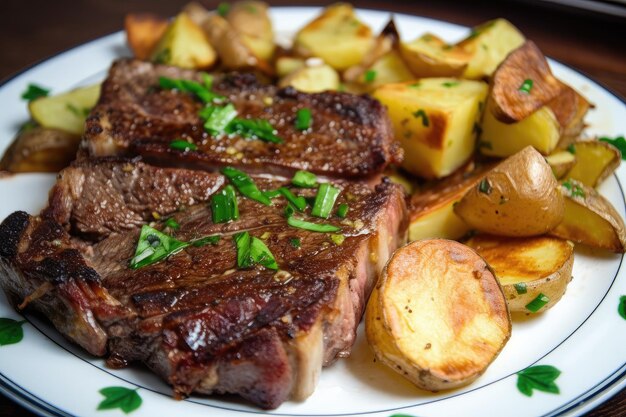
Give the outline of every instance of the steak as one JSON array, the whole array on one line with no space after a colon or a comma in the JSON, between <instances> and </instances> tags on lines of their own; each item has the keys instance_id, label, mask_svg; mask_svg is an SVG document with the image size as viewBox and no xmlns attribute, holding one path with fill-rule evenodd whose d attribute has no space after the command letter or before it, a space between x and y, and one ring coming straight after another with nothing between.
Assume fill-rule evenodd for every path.
<instances>
[{"instance_id":1,"label":"steak","mask_svg":"<svg viewBox=\"0 0 626 417\"><path fill-rule=\"evenodd\" d=\"M215 170L223 166L243 166L248 171L287 175L302 169L330 177L362 179L372 178L381 173L388 164L401 162L402 153L394 139L385 108L371 97L335 92L309 94L291 89L261 84L253 74L233 73L215 77L212 89L225 97L237 109L239 118L268 120L284 143L270 143L259 140L250 140L236 134L213 137L205 131L203 122L198 113L205 106L190 94L172 90L159 88L159 77L200 81L202 77L197 72L130 59L121 59L113 64L103 85L99 101L87 119L82 148L89 156L142 156L146 162L159 165L185 167L196 169ZM303 108L311 109L312 121L310 128L303 131L295 128L296 112ZM177 150L170 147L171 141L181 139L192 142L197 146L196 150Z\"/></svg>"},{"instance_id":2,"label":"steak","mask_svg":"<svg viewBox=\"0 0 626 417\"><path fill-rule=\"evenodd\" d=\"M318 233L289 226L283 214L287 203L283 197L273 199L270 207L238 195L239 220L214 224L207 200L229 182L219 173L150 166L138 160L105 159L80 161L62 172L50 195L49 205L39 217L16 211L0 224L0 277L3 288L17 308L43 312L64 335L94 355L107 356L107 364L118 367L140 360L170 383L178 397L193 393L235 393L264 408L275 408L287 399L304 399L312 393L322 366L349 354L364 307L375 280L392 251L404 240L406 223L404 195L400 187L385 180L374 189L366 185L342 180L332 183L341 190L337 203L347 203L350 207L345 219L332 215L322 222L341 227L339 234ZM219 236L219 241L197 247L192 245L157 263L133 270L129 265L137 245L140 226L146 223L184 242L207 236ZM258 265L239 269L233 234L245 231L262 240L277 260L278 272ZM284 185L305 198L315 195L316 190L291 187L289 178L264 175L252 177L260 190L273 190ZM307 212L295 215L317 223ZM165 218L173 218L177 227L166 226Z\"/></svg>"}]
</instances>

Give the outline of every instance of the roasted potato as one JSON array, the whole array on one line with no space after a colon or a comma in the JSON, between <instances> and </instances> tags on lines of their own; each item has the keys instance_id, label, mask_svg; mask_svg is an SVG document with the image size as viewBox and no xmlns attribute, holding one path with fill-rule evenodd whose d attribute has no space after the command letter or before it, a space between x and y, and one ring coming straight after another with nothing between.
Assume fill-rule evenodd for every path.
<instances>
[{"instance_id":1,"label":"roasted potato","mask_svg":"<svg viewBox=\"0 0 626 417\"><path fill-rule=\"evenodd\" d=\"M523 45L511 52L498 67L493 76L490 94L491 105L490 110L497 120L506 123L515 123L525 119L558 96L562 88L562 83L553 76L546 58L532 41L526 41Z\"/></svg>"},{"instance_id":2,"label":"roasted potato","mask_svg":"<svg viewBox=\"0 0 626 417\"><path fill-rule=\"evenodd\" d=\"M557 179L560 179L566 176L567 174L576 163L576 156L572 153L568 151L558 151L545 157L546 161L551 167L554 174Z\"/></svg>"},{"instance_id":3,"label":"roasted potato","mask_svg":"<svg viewBox=\"0 0 626 417\"><path fill-rule=\"evenodd\" d=\"M474 152L477 122L480 117L480 103L484 101L487 93L487 86L484 82L447 78L428 78L413 82L383 85L373 92L373 96L387 106L396 137L404 149L405 155L402 167L413 174L429 179L445 177L467 162Z\"/></svg>"},{"instance_id":4,"label":"roasted potato","mask_svg":"<svg viewBox=\"0 0 626 417\"><path fill-rule=\"evenodd\" d=\"M132 13L125 16L125 30L129 46L135 57L142 60L148 59L159 41L165 32L168 26L167 19L148 13Z\"/></svg>"},{"instance_id":5,"label":"roasted potato","mask_svg":"<svg viewBox=\"0 0 626 417\"><path fill-rule=\"evenodd\" d=\"M337 3L325 8L322 14L306 25L297 33L294 39L294 50L303 57L317 56L321 58L328 64L337 70L341 71L358 64L362 61L365 55L370 50L373 40L372 30L359 20L355 14L352 6L346 3Z\"/></svg>"},{"instance_id":6,"label":"roasted potato","mask_svg":"<svg viewBox=\"0 0 626 417\"><path fill-rule=\"evenodd\" d=\"M84 130L85 120L91 109L96 103L100 94L100 84L78 88L65 93L52 96L38 98L29 103L29 110L32 117L38 124L45 128L58 129L74 135L81 135Z\"/></svg>"},{"instance_id":7,"label":"roasted potato","mask_svg":"<svg viewBox=\"0 0 626 417\"><path fill-rule=\"evenodd\" d=\"M301 58L286 56L277 58L275 62L276 75L281 78L282 78L306 66L306 61Z\"/></svg>"},{"instance_id":8,"label":"roasted potato","mask_svg":"<svg viewBox=\"0 0 626 417\"><path fill-rule=\"evenodd\" d=\"M438 182L433 186L424 190L420 190L411 196L409 207L409 241L431 238L460 239L470 231L469 226L453 212L453 207L465 194L471 187L475 186L482 176L491 166L484 165L476 169L460 169L452 175ZM468 165L473 168L473 163Z\"/></svg>"},{"instance_id":9,"label":"roasted potato","mask_svg":"<svg viewBox=\"0 0 626 417\"><path fill-rule=\"evenodd\" d=\"M395 25L395 23L392 18L382 31L374 40L371 47L358 64L347 69L343 73L343 79L348 82L355 82L377 61L390 52L398 49L400 38Z\"/></svg>"},{"instance_id":10,"label":"roasted potato","mask_svg":"<svg viewBox=\"0 0 626 417\"><path fill-rule=\"evenodd\" d=\"M510 337L511 324L505 298L492 270L484 260L471 249L455 241L439 239L412 242L396 251L389 260L370 298L366 312L366 335L377 359L405 377L422 389L435 391L467 385L480 376L499 353Z\"/></svg>"},{"instance_id":11,"label":"roasted potato","mask_svg":"<svg viewBox=\"0 0 626 417\"><path fill-rule=\"evenodd\" d=\"M150 59L156 62L191 69L201 69L211 67L216 61L217 56L215 51L200 27L185 13L180 13L169 26L152 52Z\"/></svg>"},{"instance_id":12,"label":"roasted potato","mask_svg":"<svg viewBox=\"0 0 626 417\"><path fill-rule=\"evenodd\" d=\"M543 234L553 229L563 220L565 203L557 182L550 167L543 157L530 146L508 158L487 173L476 186L471 188L454 208L454 212L462 218L471 228L483 232L502 236L523 237Z\"/></svg>"},{"instance_id":13,"label":"roasted potato","mask_svg":"<svg viewBox=\"0 0 626 417\"><path fill-rule=\"evenodd\" d=\"M226 19L232 28L241 34L241 39L253 52L255 56L263 60L268 61L272 59L275 49L274 36L272 24L268 14L268 6L265 2L250 0L233 2L226 15Z\"/></svg>"},{"instance_id":14,"label":"roasted potato","mask_svg":"<svg viewBox=\"0 0 626 417\"><path fill-rule=\"evenodd\" d=\"M463 78L476 79L482 79L491 76L498 66L506 57L509 53L524 43L525 38L511 23L504 19L495 19L472 29L470 35L465 39L456 44L455 47L460 49L471 57L467 66L463 74Z\"/></svg>"},{"instance_id":15,"label":"roasted potato","mask_svg":"<svg viewBox=\"0 0 626 417\"><path fill-rule=\"evenodd\" d=\"M5 152L0 163L0 169L15 173L30 172L57 172L69 165L75 158L80 140L80 135L70 133L61 130L39 127L33 127L20 132Z\"/></svg>"},{"instance_id":16,"label":"roasted potato","mask_svg":"<svg viewBox=\"0 0 626 417\"><path fill-rule=\"evenodd\" d=\"M325 64L310 67L306 66L295 71L288 75L279 82L279 87L291 86L300 91L312 93L330 90L337 90L340 84L340 79L339 75L333 68Z\"/></svg>"},{"instance_id":17,"label":"roasted potato","mask_svg":"<svg viewBox=\"0 0 626 417\"><path fill-rule=\"evenodd\" d=\"M590 187L595 187L615 171L620 164L621 160L621 154L619 150L610 144L602 141L592 140L587 140L571 144L570 149L576 154L576 162L572 168L567 174L566 178L574 179Z\"/></svg>"},{"instance_id":18,"label":"roasted potato","mask_svg":"<svg viewBox=\"0 0 626 417\"><path fill-rule=\"evenodd\" d=\"M549 236L540 236L520 238L501 237L490 235L476 235L465 243L479 253L493 269L503 289L510 312L535 313L543 312L556 304L561 298L565 292L567 285L571 280L574 257L573 244L566 240Z\"/></svg>"},{"instance_id":19,"label":"roasted potato","mask_svg":"<svg viewBox=\"0 0 626 417\"><path fill-rule=\"evenodd\" d=\"M570 240L574 242L623 254L626 250L626 227L623 220L611 203L593 189L575 180L569 180L563 181L560 187L565 198L565 213L563 221L550 231L551 235Z\"/></svg>"},{"instance_id":20,"label":"roasted potato","mask_svg":"<svg viewBox=\"0 0 626 417\"><path fill-rule=\"evenodd\" d=\"M571 87L561 82L561 93L554 99L547 104L554 114L560 126L560 139L557 146L558 148L565 149L578 138L584 127L584 117L589 109L593 107L584 97Z\"/></svg>"},{"instance_id":21,"label":"roasted potato","mask_svg":"<svg viewBox=\"0 0 626 417\"><path fill-rule=\"evenodd\" d=\"M470 55L462 49L451 46L435 35L430 33L426 33L412 42L402 43L400 49L403 57L412 73L417 77L421 78L430 77L460 77L467 67L470 59Z\"/></svg>"}]
</instances>

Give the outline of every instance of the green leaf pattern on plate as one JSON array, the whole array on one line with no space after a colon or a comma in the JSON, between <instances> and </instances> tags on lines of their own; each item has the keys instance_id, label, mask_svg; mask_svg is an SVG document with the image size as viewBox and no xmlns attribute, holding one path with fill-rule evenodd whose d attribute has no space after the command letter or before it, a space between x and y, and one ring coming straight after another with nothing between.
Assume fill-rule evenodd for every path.
<instances>
[{"instance_id":1,"label":"green leaf pattern on plate","mask_svg":"<svg viewBox=\"0 0 626 417\"><path fill-rule=\"evenodd\" d=\"M559 394L559 389L555 382L555 381L561 373L557 368L549 365L538 365L529 367L517 373L518 376L517 385L518 390L523 394L530 397L533 393L533 389L555 394Z\"/></svg>"},{"instance_id":2,"label":"green leaf pattern on plate","mask_svg":"<svg viewBox=\"0 0 626 417\"><path fill-rule=\"evenodd\" d=\"M107 410L119 408L123 413L128 414L134 411L140 407L142 403L142 399L136 391L140 388L133 389L117 386L105 387L99 391L105 398L98 405L97 410Z\"/></svg>"},{"instance_id":3,"label":"green leaf pattern on plate","mask_svg":"<svg viewBox=\"0 0 626 417\"><path fill-rule=\"evenodd\" d=\"M22 324L25 323L25 320L18 321L8 318L0 318L0 346L15 344L19 342L23 339L23 333Z\"/></svg>"}]
</instances>

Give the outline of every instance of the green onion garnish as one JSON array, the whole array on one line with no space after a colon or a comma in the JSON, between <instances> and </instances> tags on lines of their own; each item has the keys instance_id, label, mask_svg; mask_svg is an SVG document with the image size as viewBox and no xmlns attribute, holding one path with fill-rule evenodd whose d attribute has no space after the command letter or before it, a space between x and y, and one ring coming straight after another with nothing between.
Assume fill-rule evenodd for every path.
<instances>
[{"instance_id":1,"label":"green onion garnish","mask_svg":"<svg viewBox=\"0 0 626 417\"><path fill-rule=\"evenodd\" d=\"M412 114L415 118L420 119L421 117L422 121L422 125L425 127L429 127L430 122L429 119L428 115L426 113L423 109L419 109Z\"/></svg>"},{"instance_id":2,"label":"green onion garnish","mask_svg":"<svg viewBox=\"0 0 626 417\"><path fill-rule=\"evenodd\" d=\"M328 183L323 183L319 187L311 213L314 216L324 218L328 218L332 210L336 200L339 195L340 190Z\"/></svg>"},{"instance_id":3,"label":"green onion garnish","mask_svg":"<svg viewBox=\"0 0 626 417\"><path fill-rule=\"evenodd\" d=\"M205 72L201 72L200 75L204 84L205 88L209 90L212 90L214 77L211 75Z\"/></svg>"},{"instance_id":4,"label":"green onion garnish","mask_svg":"<svg viewBox=\"0 0 626 417\"><path fill-rule=\"evenodd\" d=\"M582 186L576 182L569 179L562 183L563 187L568 190L568 191L572 197L580 197L585 198L585 192Z\"/></svg>"},{"instance_id":5,"label":"green onion garnish","mask_svg":"<svg viewBox=\"0 0 626 417\"><path fill-rule=\"evenodd\" d=\"M492 189L492 187L488 179L485 178L481 180L478 186L478 191L485 194L489 195L491 193Z\"/></svg>"},{"instance_id":6,"label":"green onion garnish","mask_svg":"<svg viewBox=\"0 0 626 417\"><path fill-rule=\"evenodd\" d=\"M221 170L223 175L224 175L233 183L240 193L249 198L268 206L271 205L271 200L259 190L251 178L245 173L232 167L226 167Z\"/></svg>"},{"instance_id":7,"label":"green onion garnish","mask_svg":"<svg viewBox=\"0 0 626 417\"><path fill-rule=\"evenodd\" d=\"M273 143L282 143L283 141L280 137L276 136L276 131L272 125L267 120L261 119L248 119L234 118L228 125L225 130L227 134L238 134L245 138L254 139L258 139Z\"/></svg>"},{"instance_id":8,"label":"green onion garnish","mask_svg":"<svg viewBox=\"0 0 626 417\"><path fill-rule=\"evenodd\" d=\"M377 71L373 70L369 69L371 70L367 70L364 75L365 82L370 83L374 82L377 76Z\"/></svg>"},{"instance_id":9,"label":"green onion garnish","mask_svg":"<svg viewBox=\"0 0 626 417\"><path fill-rule=\"evenodd\" d=\"M303 196L297 196L291 192L288 188L284 187L280 187L278 191L299 211L302 212L306 207L307 203Z\"/></svg>"},{"instance_id":10,"label":"green onion garnish","mask_svg":"<svg viewBox=\"0 0 626 417\"><path fill-rule=\"evenodd\" d=\"M180 150L185 152L190 150L193 151L197 150L197 145L193 143L180 139L176 139L171 142L169 146L171 149Z\"/></svg>"},{"instance_id":11,"label":"green onion garnish","mask_svg":"<svg viewBox=\"0 0 626 417\"><path fill-rule=\"evenodd\" d=\"M143 224L134 257L130 260L130 268L137 269L155 263L180 251L189 245L189 243L180 241L153 228Z\"/></svg>"},{"instance_id":12,"label":"green onion garnish","mask_svg":"<svg viewBox=\"0 0 626 417\"><path fill-rule=\"evenodd\" d=\"M281 192L277 189L275 190L267 190L262 192L264 195L270 199L276 198L277 197L281 195Z\"/></svg>"},{"instance_id":13,"label":"green onion garnish","mask_svg":"<svg viewBox=\"0 0 626 417\"><path fill-rule=\"evenodd\" d=\"M550 301L549 297L548 297L542 293L541 292L538 296L525 306L528 311L535 313L537 312L542 308Z\"/></svg>"},{"instance_id":14,"label":"green onion garnish","mask_svg":"<svg viewBox=\"0 0 626 417\"><path fill-rule=\"evenodd\" d=\"M204 127L207 132L214 136L224 133L227 127L232 120L236 118L237 111L233 105L230 103L222 107L208 105L199 111L199 116L204 122Z\"/></svg>"},{"instance_id":15,"label":"green onion garnish","mask_svg":"<svg viewBox=\"0 0 626 417\"><path fill-rule=\"evenodd\" d=\"M314 188L317 184L317 179L316 175L310 172L302 170L298 170L294 175L291 181L293 185L303 188Z\"/></svg>"},{"instance_id":16,"label":"green onion garnish","mask_svg":"<svg viewBox=\"0 0 626 417\"><path fill-rule=\"evenodd\" d=\"M321 224L310 222L290 216L288 216L287 222L290 226L298 228L315 232L327 233L332 232L337 232L341 230L339 227L329 224Z\"/></svg>"},{"instance_id":17,"label":"green onion garnish","mask_svg":"<svg viewBox=\"0 0 626 417\"><path fill-rule=\"evenodd\" d=\"M290 238L289 241L292 247L296 248L300 248L301 246L301 242L300 238Z\"/></svg>"},{"instance_id":18,"label":"green onion garnish","mask_svg":"<svg viewBox=\"0 0 626 417\"><path fill-rule=\"evenodd\" d=\"M22 93L21 98L30 102L38 98L49 96L50 90L35 84L28 84L27 89Z\"/></svg>"},{"instance_id":19,"label":"green onion garnish","mask_svg":"<svg viewBox=\"0 0 626 417\"><path fill-rule=\"evenodd\" d=\"M527 293L527 287L525 283L524 282L520 282L515 284L514 285L516 291L519 295Z\"/></svg>"},{"instance_id":20,"label":"green onion garnish","mask_svg":"<svg viewBox=\"0 0 626 417\"><path fill-rule=\"evenodd\" d=\"M337 216L341 218L345 218L348 212L349 208L348 204L346 203L341 203L338 207L336 213Z\"/></svg>"},{"instance_id":21,"label":"green onion garnish","mask_svg":"<svg viewBox=\"0 0 626 417\"><path fill-rule=\"evenodd\" d=\"M343 243L345 239L345 235L341 234L331 234L330 237L334 244L338 246L339 246Z\"/></svg>"},{"instance_id":22,"label":"green onion garnish","mask_svg":"<svg viewBox=\"0 0 626 417\"><path fill-rule=\"evenodd\" d=\"M241 232L243 233L238 233L233 236L237 249L237 266L240 268L247 268L258 264L270 269L277 270L278 266L271 252L262 240L255 237L251 237L248 232Z\"/></svg>"},{"instance_id":23,"label":"green onion garnish","mask_svg":"<svg viewBox=\"0 0 626 417\"><path fill-rule=\"evenodd\" d=\"M165 225L170 228L175 230L180 228L180 226L178 222L173 218L169 218L165 221Z\"/></svg>"},{"instance_id":24,"label":"green onion garnish","mask_svg":"<svg viewBox=\"0 0 626 417\"><path fill-rule=\"evenodd\" d=\"M572 154L576 154L576 149L574 144L573 143L571 144L567 147L567 151Z\"/></svg>"},{"instance_id":25,"label":"green onion garnish","mask_svg":"<svg viewBox=\"0 0 626 417\"><path fill-rule=\"evenodd\" d=\"M284 212L284 214L286 218L290 218L295 212L296 209L294 208L292 204L288 203L285 207Z\"/></svg>"},{"instance_id":26,"label":"green onion garnish","mask_svg":"<svg viewBox=\"0 0 626 417\"><path fill-rule=\"evenodd\" d=\"M239 214L236 195L234 189L231 185L227 185L226 187L211 197L212 220L214 224L223 223L233 220L237 220L239 218Z\"/></svg>"},{"instance_id":27,"label":"green onion garnish","mask_svg":"<svg viewBox=\"0 0 626 417\"><path fill-rule=\"evenodd\" d=\"M190 242L191 246L197 247L201 247L209 244L214 245L215 245L220 241L220 237L219 235L215 235L213 236L209 236L194 240Z\"/></svg>"},{"instance_id":28,"label":"green onion garnish","mask_svg":"<svg viewBox=\"0 0 626 417\"><path fill-rule=\"evenodd\" d=\"M230 4L226 2L221 2L217 7L216 11L220 16L225 17L228 13L230 9Z\"/></svg>"},{"instance_id":29,"label":"green onion garnish","mask_svg":"<svg viewBox=\"0 0 626 417\"><path fill-rule=\"evenodd\" d=\"M529 79L525 79L519 88L518 90L521 92L528 94L529 94L531 90L533 87L533 80Z\"/></svg>"},{"instance_id":30,"label":"green onion garnish","mask_svg":"<svg viewBox=\"0 0 626 417\"><path fill-rule=\"evenodd\" d=\"M296 116L295 127L299 130L308 130L311 126L312 118L312 114L310 108L302 108L297 111Z\"/></svg>"},{"instance_id":31,"label":"green onion garnish","mask_svg":"<svg viewBox=\"0 0 626 417\"><path fill-rule=\"evenodd\" d=\"M599 140L600 141L606 142L612 145L617 148L621 152L621 156L622 160L626 160L626 140L623 135L615 138L604 137L600 137Z\"/></svg>"},{"instance_id":32,"label":"green onion garnish","mask_svg":"<svg viewBox=\"0 0 626 417\"><path fill-rule=\"evenodd\" d=\"M216 100L223 100L224 97L211 91L207 86L192 80L180 79L176 79L165 77L159 77L159 86L164 89L174 89L184 93L192 94L205 103L210 103ZM208 79L204 75L203 80L206 83Z\"/></svg>"},{"instance_id":33,"label":"green onion garnish","mask_svg":"<svg viewBox=\"0 0 626 417\"><path fill-rule=\"evenodd\" d=\"M443 81L442 86L448 88L457 86L461 83L457 81L447 81L449 82L444 82Z\"/></svg>"}]
</instances>

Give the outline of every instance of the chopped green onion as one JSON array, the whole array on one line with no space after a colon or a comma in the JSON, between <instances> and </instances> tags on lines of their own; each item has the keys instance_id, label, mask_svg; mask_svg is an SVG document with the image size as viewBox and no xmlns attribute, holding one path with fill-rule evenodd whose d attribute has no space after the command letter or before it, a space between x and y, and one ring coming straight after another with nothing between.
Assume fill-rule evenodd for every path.
<instances>
[{"instance_id":1,"label":"chopped green onion","mask_svg":"<svg viewBox=\"0 0 626 417\"><path fill-rule=\"evenodd\" d=\"M228 125L225 130L227 134L238 134L245 138L254 139L258 139L269 142L278 144L284 142L280 137L276 136L276 131L272 125L267 120L261 119L248 119L234 118Z\"/></svg>"},{"instance_id":2,"label":"chopped green onion","mask_svg":"<svg viewBox=\"0 0 626 417\"><path fill-rule=\"evenodd\" d=\"M276 198L277 197L281 195L281 192L277 189L275 190L267 190L262 192L264 195L270 199Z\"/></svg>"},{"instance_id":3,"label":"chopped green onion","mask_svg":"<svg viewBox=\"0 0 626 417\"><path fill-rule=\"evenodd\" d=\"M478 186L478 191L485 194L489 195L491 193L492 189L492 187L488 179L485 178L481 180Z\"/></svg>"},{"instance_id":4,"label":"chopped green onion","mask_svg":"<svg viewBox=\"0 0 626 417\"><path fill-rule=\"evenodd\" d=\"M180 251L189 245L189 243L180 241L149 226L143 224L134 257L130 260L130 268L137 269L155 263Z\"/></svg>"},{"instance_id":5,"label":"chopped green onion","mask_svg":"<svg viewBox=\"0 0 626 417\"><path fill-rule=\"evenodd\" d=\"M529 94L531 90L533 87L533 80L529 79L525 79L519 88L518 90L521 92L528 94Z\"/></svg>"},{"instance_id":6,"label":"chopped green onion","mask_svg":"<svg viewBox=\"0 0 626 417\"><path fill-rule=\"evenodd\" d=\"M234 189L231 185L227 185L225 188L211 197L212 220L214 224L223 223L233 220L237 220L239 218L239 214L236 195Z\"/></svg>"},{"instance_id":7,"label":"chopped green onion","mask_svg":"<svg viewBox=\"0 0 626 417\"><path fill-rule=\"evenodd\" d=\"M561 183L563 187L568 190L568 191L572 197L580 197L585 198L585 192L582 186L575 181L569 179Z\"/></svg>"},{"instance_id":8,"label":"chopped green onion","mask_svg":"<svg viewBox=\"0 0 626 417\"><path fill-rule=\"evenodd\" d=\"M292 204L288 203L285 207L284 212L284 214L286 218L290 218L295 212L296 209L294 208Z\"/></svg>"},{"instance_id":9,"label":"chopped green onion","mask_svg":"<svg viewBox=\"0 0 626 417\"><path fill-rule=\"evenodd\" d=\"M374 82L377 76L377 71L373 70L369 69L371 70L367 70L364 75L365 82L370 83Z\"/></svg>"},{"instance_id":10,"label":"chopped green onion","mask_svg":"<svg viewBox=\"0 0 626 417\"><path fill-rule=\"evenodd\" d=\"M328 183L323 183L319 187L313 207L311 213L314 216L324 218L328 218L332 210L336 200L339 195L340 190Z\"/></svg>"},{"instance_id":11,"label":"chopped green onion","mask_svg":"<svg viewBox=\"0 0 626 417\"><path fill-rule=\"evenodd\" d=\"M349 208L348 204L346 203L341 203L338 207L336 213L337 216L341 218L345 218L348 212Z\"/></svg>"},{"instance_id":12,"label":"chopped green onion","mask_svg":"<svg viewBox=\"0 0 626 417\"><path fill-rule=\"evenodd\" d=\"M80 109L73 104L71 103L67 103L66 107L68 111L72 112L75 116L82 119L82 118L86 118L89 114L91 110L91 108L87 107Z\"/></svg>"},{"instance_id":13,"label":"chopped green onion","mask_svg":"<svg viewBox=\"0 0 626 417\"><path fill-rule=\"evenodd\" d=\"M422 109L420 109L418 110L412 114L414 117L419 119L420 117L422 120L422 125L425 127L429 127L430 123L429 118L425 111Z\"/></svg>"},{"instance_id":14,"label":"chopped green onion","mask_svg":"<svg viewBox=\"0 0 626 417\"><path fill-rule=\"evenodd\" d=\"M419 88L421 87L421 83L420 82L416 82L416 83L411 84L407 87L412 88Z\"/></svg>"},{"instance_id":15,"label":"chopped green onion","mask_svg":"<svg viewBox=\"0 0 626 417\"><path fill-rule=\"evenodd\" d=\"M158 64L168 64L171 60L171 49L169 48L164 48L164 49L157 53L157 54L154 58L154 62Z\"/></svg>"},{"instance_id":16,"label":"chopped green onion","mask_svg":"<svg viewBox=\"0 0 626 417\"><path fill-rule=\"evenodd\" d=\"M457 86L461 83L457 81L447 81L442 83L442 86L448 88Z\"/></svg>"},{"instance_id":17,"label":"chopped green onion","mask_svg":"<svg viewBox=\"0 0 626 417\"><path fill-rule=\"evenodd\" d=\"M176 79L165 77L159 77L159 86L164 89L174 89L184 93L193 94L203 102L206 103L210 103L216 100L223 100L224 97L211 91L207 86L192 80L180 79ZM203 80L206 85L207 78L203 76Z\"/></svg>"},{"instance_id":18,"label":"chopped green onion","mask_svg":"<svg viewBox=\"0 0 626 417\"><path fill-rule=\"evenodd\" d=\"M212 245L216 245L220 240L221 239L219 235L216 235L212 236L207 236L190 242L191 246L197 247L201 247L209 244Z\"/></svg>"},{"instance_id":19,"label":"chopped green onion","mask_svg":"<svg viewBox=\"0 0 626 417\"><path fill-rule=\"evenodd\" d=\"M278 266L272 253L262 240L255 237L251 237L248 232L234 234L234 239L237 249L237 266L240 268L247 268L259 264L269 269L278 270Z\"/></svg>"},{"instance_id":20,"label":"chopped green onion","mask_svg":"<svg viewBox=\"0 0 626 417\"><path fill-rule=\"evenodd\" d=\"M218 5L216 10L219 16L225 17L228 13L230 9L230 4L227 2L223 2Z\"/></svg>"},{"instance_id":21,"label":"chopped green onion","mask_svg":"<svg viewBox=\"0 0 626 417\"><path fill-rule=\"evenodd\" d=\"M311 126L312 118L312 114L310 108L302 108L297 111L296 116L295 127L299 130L308 130Z\"/></svg>"},{"instance_id":22,"label":"chopped green onion","mask_svg":"<svg viewBox=\"0 0 626 417\"><path fill-rule=\"evenodd\" d=\"M284 187L280 187L278 191L299 211L301 212L305 209L307 204L305 199L301 196L297 196L291 192L288 188Z\"/></svg>"},{"instance_id":23,"label":"chopped green onion","mask_svg":"<svg viewBox=\"0 0 626 417\"><path fill-rule=\"evenodd\" d=\"M599 140L600 141L606 142L612 145L617 148L621 152L621 156L622 160L626 160L626 140L623 135L615 138L604 137L600 137Z\"/></svg>"},{"instance_id":24,"label":"chopped green onion","mask_svg":"<svg viewBox=\"0 0 626 417\"><path fill-rule=\"evenodd\" d=\"M571 144L567 147L567 151L572 154L576 154L576 149L574 144L573 143Z\"/></svg>"},{"instance_id":25,"label":"chopped green onion","mask_svg":"<svg viewBox=\"0 0 626 417\"><path fill-rule=\"evenodd\" d=\"M27 89L22 93L21 98L30 102L38 98L49 96L50 90L35 84L28 84Z\"/></svg>"},{"instance_id":26,"label":"chopped green onion","mask_svg":"<svg viewBox=\"0 0 626 417\"><path fill-rule=\"evenodd\" d=\"M538 312L541 308L542 308L550 301L549 297L548 297L542 293L541 292L538 296L525 306L527 310L528 310L534 313Z\"/></svg>"},{"instance_id":27,"label":"chopped green onion","mask_svg":"<svg viewBox=\"0 0 626 417\"><path fill-rule=\"evenodd\" d=\"M289 215L287 221L290 226L310 231L317 232L326 233L333 232L337 232L342 229L338 227L330 224L321 224L310 222L290 216Z\"/></svg>"},{"instance_id":28,"label":"chopped green onion","mask_svg":"<svg viewBox=\"0 0 626 417\"><path fill-rule=\"evenodd\" d=\"M208 90L212 90L214 77L211 75L205 72L201 72L200 75L204 84L204 87Z\"/></svg>"},{"instance_id":29,"label":"chopped green onion","mask_svg":"<svg viewBox=\"0 0 626 417\"><path fill-rule=\"evenodd\" d=\"M528 293L527 292L527 288L526 283L522 282L514 284L514 286L516 291L519 295Z\"/></svg>"},{"instance_id":30,"label":"chopped green onion","mask_svg":"<svg viewBox=\"0 0 626 417\"><path fill-rule=\"evenodd\" d=\"M338 246L340 246L344 241L346 237L342 234L331 234L330 237L334 244Z\"/></svg>"},{"instance_id":31,"label":"chopped green onion","mask_svg":"<svg viewBox=\"0 0 626 417\"><path fill-rule=\"evenodd\" d=\"M245 173L232 167L226 167L221 170L223 175L224 175L233 183L240 193L249 198L268 206L271 205L271 200L261 192L251 178Z\"/></svg>"},{"instance_id":32,"label":"chopped green onion","mask_svg":"<svg viewBox=\"0 0 626 417\"><path fill-rule=\"evenodd\" d=\"M294 175L291 181L293 185L303 188L314 188L317 184L317 179L316 175L310 172L302 170L298 170Z\"/></svg>"},{"instance_id":33,"label":"chopped green onion","mask_svg":"<svg viewBox=\"0 0 626 417\"><path fill-rule=\"evenodd\" d=\"M222 107L209 105L199 111L199 116L203 119L205 130L214 136L224 133L230 122L236 118L237 111L233 105L230 103Z\"/></svg>"},{"instance_id":34,"label":"chopped green onion","mask_svg":"<svg viewBox=\"0 0 626 417\"><path fill-rule=\"evenodd\" d=\"M301 239L299 238L291 238L289 241L292 247L296 248L300 248L301 246Z\"/></svg>"},{"instance_id":35,"label":"chopped green onion","mask_svg":"<svg viewBox=\"0 0 626 417\"><path fill-rule=\"evenodd\" d=\"M165 225L170 228L175 230L180 228L180 226L178 222L173 218L169 218L165 221Z\"/></svg>"},{"instance_id":36,"label":"chopped green onion","mask_svg":"<svg viewBox=\"0 0 626 417\"><path fill-rule=\"evenodd\" d=\"M193 143L180 139L176 139L171 142L169 146L171 149L180 150L185 152L190 150L193 151L197 150L197 145Z\"/></svg>"}]
</instances>

